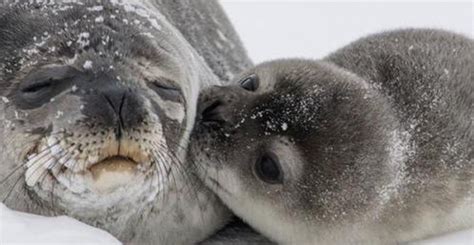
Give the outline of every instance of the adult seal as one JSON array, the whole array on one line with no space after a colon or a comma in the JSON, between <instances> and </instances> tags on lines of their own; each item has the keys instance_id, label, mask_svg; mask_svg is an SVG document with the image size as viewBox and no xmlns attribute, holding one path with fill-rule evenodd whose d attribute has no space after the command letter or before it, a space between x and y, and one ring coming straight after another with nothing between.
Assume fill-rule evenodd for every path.
<instances>
[{"instance_id":1,"label":"adult seal","mask_svg":"<svg viewBox=\"0 0 474 245\"><path fill-rule=\"evenodd\" d=\"M188 244L200 241L225 224L230 214L210 191L201 184L188 170L186 151L190 131L194 123L197 96L201 88L227 80L250 63L236 35L219 6L213 1L66 1L3 1L0 8L0 193L3 202L12 209L44 215L69 215L91 225L104 229L128 244Z\"/></svg>"},{"instance_id":2,"label":"adult seal","mask_svg":"<svg viewBox=\"0 0 474 245\"><path fill-rule=\"evenodd\" d=\"M200 123L195 127L191 150L195 156L201 178L236 215L276 242L286 244L397 244L474 226L474 216L472 211L474 171L474 97L473 68L474 42L470 38L439 30L409 29L381 33L360 39L319 61L291 59L264 63L244 73L239 86L215 87L203 92L200 102Z\"/></svg>"}]
</instances>

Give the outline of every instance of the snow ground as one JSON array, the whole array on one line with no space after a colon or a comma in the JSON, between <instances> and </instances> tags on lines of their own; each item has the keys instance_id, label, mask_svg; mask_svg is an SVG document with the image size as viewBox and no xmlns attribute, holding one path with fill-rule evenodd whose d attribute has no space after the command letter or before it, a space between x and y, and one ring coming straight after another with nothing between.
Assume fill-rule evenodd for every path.
<instances>
[{"instance_id":1,"label":"snow ground","mask_svg":"<svg viewBox=\"0 0 474 245\"><path fill-rule=\"evenodd\" d=\"M430 3L425 1L413 3L407 2L376 3L346 2L319 2L249 1L227 1L222 1L224 7L246 46L250 56L257 63L266 60L284 57L296 57L319 58L336 49L364 35L383 30L404 27L433 27L442 28L458 32L473 37L473 5L472 1L451 3L447 2ZM83 244L87 245L98 244L113 245L121 243L107 233L67 217L45 217L12 211L0 203L0 244L4 245L33 244L51 244L58 245ZM450 244L463 245L474 245L474 228L415 243L417 245L446 245Z\"/></svg>"},{"instance_id":2,"label":"snow ground","mask_svg":"<svg viewBox=\"0 0 474 245\"><path fill-rule=\"evenodd\" d=\"M104 231L87 225L69 217L64 216L52 217L46 217L25 213L13 211L7 208L4 204L0 203L0 244L5 245L93 245L117 245L121 244L116 238Z\"/></svg>"}]
</instances>

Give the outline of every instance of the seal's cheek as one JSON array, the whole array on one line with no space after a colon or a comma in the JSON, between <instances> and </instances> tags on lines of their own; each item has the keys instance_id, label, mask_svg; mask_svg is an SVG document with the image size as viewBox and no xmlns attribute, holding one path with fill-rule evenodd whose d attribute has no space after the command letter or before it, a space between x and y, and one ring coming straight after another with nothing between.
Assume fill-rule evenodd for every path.
<instances>
[{"instance_id":1,"label":"seal's cheek","mask_svg":"<svg viewBox=\"0 0 474 245\"><path fill-rule=\"evenodd\" d=\"M57 96L55 100L51 101L39 108L19 112L26 124L24 128L33 129L35 130L28 133L51 133L51 131L62 129L68 129L74 127L78 121L82 121L85 117L81 110L84 108L84 103L81 97L69 94L66 91L65 94L61 96Z\"/></svg>"},{"instance_id":2,"label":"seal's cheek","mask_svg":"<svg viewBox=\"0 0 474 245\"><path fill-rule=\"evenodd\" d=\"M150 117L155 117L162 125L165 137L168 143L174 146L178 147L178 144L180 144L179 140L186 131L190 131L186 127L187 110L186 110L184 102L177 102L165 100L157 96L154 96L146 101L145 106L150 113Z\"/></svg>"}]
</instances>

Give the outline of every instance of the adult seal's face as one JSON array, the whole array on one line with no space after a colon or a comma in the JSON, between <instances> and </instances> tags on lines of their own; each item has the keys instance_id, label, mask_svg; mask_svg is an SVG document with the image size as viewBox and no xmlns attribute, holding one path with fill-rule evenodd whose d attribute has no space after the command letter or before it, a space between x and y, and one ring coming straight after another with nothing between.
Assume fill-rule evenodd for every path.
<instances>
[{"instance_id":1,"label":"adult seal's face","mask_svg":"<svg viewBox=\"0 0 474 245\"><path fill-rule=\"evenodd\" d=\"M83 221L107 230L124 241L186 242L202 239L207 230L219 225L211 221L225 209L205 210L214 200L186 171L184 155L190 129L193 125L197 92L204 82L211 82L216 79L183 38L151 5L135 3L96 4L88 3L34 4L27 3L2 6L0 10L0 117L0 153L2 161L0 167L0 192L6 205L19 210L47 215L66 213ZM209 226L196 226L202 222L210 222Z\"/></svg>"}]
</instances>

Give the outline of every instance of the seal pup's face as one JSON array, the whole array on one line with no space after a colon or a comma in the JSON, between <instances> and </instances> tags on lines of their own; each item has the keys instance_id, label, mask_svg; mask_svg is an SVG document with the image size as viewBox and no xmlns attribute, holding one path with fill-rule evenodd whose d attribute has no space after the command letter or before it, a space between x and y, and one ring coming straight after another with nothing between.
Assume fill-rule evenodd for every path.
<instances>
[{"instance_id":1,"label":"seal pup's face","mask_svg":"<svg viewBox=\"0 0 474 245\"><path fill-rule=\"evenodd\" d=\"M30 210L31 201L22 201L30 198L42 207L48 207L54 211L63 210L76 217L87 219L103 215L111 219L128 219L120 215L130 215L160 198L165 199L172 182L176 185L175 178L181 178L184 171L183 160L185 145L194 120L195 107L201 76L212 80L213 76L194 56L190 46L158 15L149 13L143 7L118 3L107 3L66 1L62 3L32 4L27 1L11 5L5 4L0 10L0 113L1 117L0 136L0 154L2 158L0 174L2 201L21 210L41 212L37 209ZM97 226L109 225L104 221Z\"/></svg>"},{"instance_id":2,"label":"seal pup's face","mask_svg":"<svg viewBox=\"0 0 474 245\"><path fill-rule=\"evenodd\" d=\"M330 227L350 223L375 206L381 193L376 185L386 181L385 172L391 171L388 167L380 164L391 154L387 143L394 126L389 122L384 101L361 79L328 63L302 60L281 60L262 64L244 74L239 85L226 87L214 87L202 93L199 101L201 114L192 136L192 147L201 177L235 213L264 234L279 242L290 244L321 241L318 237L336 237L328 232Z\"/></svg>"}]
</instances>

